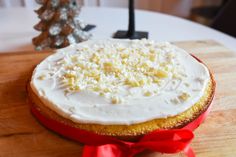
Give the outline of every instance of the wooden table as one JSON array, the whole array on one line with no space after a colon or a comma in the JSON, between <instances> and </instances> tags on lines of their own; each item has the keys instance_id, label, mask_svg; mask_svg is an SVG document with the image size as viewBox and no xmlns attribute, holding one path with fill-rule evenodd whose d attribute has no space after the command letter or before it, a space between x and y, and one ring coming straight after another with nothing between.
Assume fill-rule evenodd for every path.
<instances>
[{"instance_id":1,"label":"wooden table","mask_svg":"<svg viewBox=\"0 0 236 157\"><path fill-rule=\"evenodd\" d=\"M0 157L8 157L12 156L21 157L63 157L67 156L72 157L79 157L82 152L82 145L64 138L46 129L38 123L31 114L27 102L26 84L34 67L37 64L47 56L51 54L51 52L44 52L40 53L34 52L24 52L22 53L0 54ZM191 42L180 42L175 44L185 49L194 54L207 64L212 70L216 79L217 87L215 98L211 113L206 120L195 132L195 138L191 144L198 157L216 157L220 156L225 157L236 157L236 54L223 46L213 41L193 41ZM183 156L183 154L171 155L161 155L157 153L145 153L138 156L147 156L151 157L164 156Z\"/></svg>"}]
</instances>

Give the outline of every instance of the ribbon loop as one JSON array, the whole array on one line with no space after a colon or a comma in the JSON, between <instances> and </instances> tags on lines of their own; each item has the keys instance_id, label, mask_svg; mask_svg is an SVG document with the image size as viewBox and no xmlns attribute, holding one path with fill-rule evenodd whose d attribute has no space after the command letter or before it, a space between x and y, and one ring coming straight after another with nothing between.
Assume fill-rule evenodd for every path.
<instances>
[{"instance_id":1,"label":"ribbon loop","mask_svg":"<svg viewBox=\"0 0 236 157\"><path fill-rule=\"evenodd\" d=\"M176 153L185 149L185 147L187 147L193 138L194 137L193 133L189 130L181 129L173 130L157 130L146 135L138 142L133 145L132 148L142 148L149 149L163 153Z\"/></svg>"}]
</instances>

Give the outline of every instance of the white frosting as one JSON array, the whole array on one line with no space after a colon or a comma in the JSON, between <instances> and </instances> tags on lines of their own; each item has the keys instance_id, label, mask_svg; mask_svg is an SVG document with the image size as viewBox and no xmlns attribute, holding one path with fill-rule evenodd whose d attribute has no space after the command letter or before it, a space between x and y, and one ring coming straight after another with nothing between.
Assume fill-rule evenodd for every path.
<instances>
[{"instance_id":1,"label":"white frosting","mask_svg":"<svg viewBox=\"0 0 236 157\"><path fill-rule=\"evenodd\" d=\"M60 115L75 122L84 123L111 124L124 124L128 125L147 121L158 118L163 118L176 115L192 107L203 95L210 77L208 69L182 49L168 43L157 43L147 40L113 40L93 41L89 41L67 47L56 51L56 53L48 57L35 68L31 81L31 86L35 94L42 100L45 105L56 112ZM107 73L99 71L101 77L98 81L85 77L85 69L78 68L77 64L88 66L94 70L99 66L91 61L91 56L96 53L100 56L101 66L108 61L114 64L122 53L126 53L130 54L129 58L125 65L121 64L116 64L122 74L122 77L115 77L114 73ZM155 77L145 75L140 71L148 69L143 66L138 65L138 69L128 70L135 67L129 67L128 63L147 63L150 67L163 70L168 75L163 77L158 74L159 83L149 82ZM142 85L134 86L130 85L129 81L126 85L124 79L131 79L145 80ZM76 75L78 81L70 84L66 74L71 74ZM155 54L154 60L150 59L150 53ZM105 87L109 88L108 92L103 92ZM97 90L93 90L97 86L102 87ZM79 90L76 89L78 84Z\"/></svg>"}]
</instances>

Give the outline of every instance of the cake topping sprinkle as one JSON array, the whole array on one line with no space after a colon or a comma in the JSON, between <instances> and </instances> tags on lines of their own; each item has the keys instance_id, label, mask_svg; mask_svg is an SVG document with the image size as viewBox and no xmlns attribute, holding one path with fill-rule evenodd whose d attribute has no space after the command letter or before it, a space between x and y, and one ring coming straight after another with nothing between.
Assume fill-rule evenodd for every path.
<instances>
[{"instance_id":1,"label":"cake topping sprinkle","mask_svg":"<svg viewBox=\"0 0 236 157\"><path fill-rule=\"evenodd\" d=\"M66 93L80 92L84 90L94 92L101 96L105 96L110 99L110 103L117 104L122 103L125 98L130 94L129 89L135 88L142 91L144 97L149 97L161 92L161 91L171 79L181 79L183 76L184 70L180 65L174 53L173 47L168 43L157 43L147 40L131 41L131 44L126 45L121 43L101 44L97 44L90 46L85 45L77 48L74 53L66 55L57 61L53 66L56 69L52 69L53 77L58 78L60 84L64 88ZM146 90L150 87L154 88L156 90ZM56 75L54 74L60 71L60 75ZM127 90L121 90L121 86Z\"/></svg>"}]
</instances>

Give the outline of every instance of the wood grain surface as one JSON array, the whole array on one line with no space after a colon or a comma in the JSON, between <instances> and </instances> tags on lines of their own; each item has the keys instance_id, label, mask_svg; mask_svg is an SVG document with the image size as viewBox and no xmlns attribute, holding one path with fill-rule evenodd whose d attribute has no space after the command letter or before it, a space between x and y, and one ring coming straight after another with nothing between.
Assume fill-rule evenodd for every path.
<instances>
[{"instance_id":1,"label":"wood grain surface","mask_svg":"<svg viewBox=\"0 0 236 157\"><path fill-rule=\"evenodd\" d=\"M82 145L64 138L42 127L31 114L27 103L26 82L30 79L30 75L35 66L36 65L47 56L53 52L24 52L20 53L12 53L0 54L0 157L77 157L81 156L82 150ZM236 157L236 52L233 52L216 42L207 40L209 41L195 41L179 42L175 44L185 49L189 52L195 55L208 65L214 74L217 85L216 94L211 112L204 123L195 131L195 137L191 145L195 152L197 157ZM184 156L182 153L173 155L166 155L148 152L137 155L144 157L163 157Z\"/></svg>"}]
</instances>

